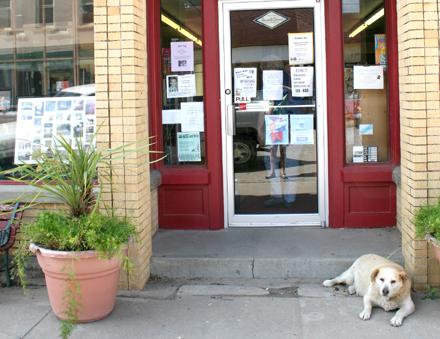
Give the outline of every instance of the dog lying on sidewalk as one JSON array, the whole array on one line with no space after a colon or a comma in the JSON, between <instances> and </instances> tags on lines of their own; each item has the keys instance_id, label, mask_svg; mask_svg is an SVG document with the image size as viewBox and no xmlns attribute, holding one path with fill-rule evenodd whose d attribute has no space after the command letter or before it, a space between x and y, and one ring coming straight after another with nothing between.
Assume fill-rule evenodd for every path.
<instances>
[{"instance_id":1,"label":"dog lying on sidewalk","mask_svg":"<svg viewBox=\"0 0 440 339\"><path fill-rule=\"evenodd\" d=\"M401 266L377 255L372 254L368 254L358 258L350 268L335 278L323 282L324 286L329 287L338 284L347 284L349 294L357 294L363 297L363 302L364 306L363 311L358 315L362 320L366 320L370 319L373 306L382 307L385 311L398 310L390 322L392 326L401 326L404 318L415 312L415 306L411 298L411 282L404 270Z\"/></svg>"}]
</instances>

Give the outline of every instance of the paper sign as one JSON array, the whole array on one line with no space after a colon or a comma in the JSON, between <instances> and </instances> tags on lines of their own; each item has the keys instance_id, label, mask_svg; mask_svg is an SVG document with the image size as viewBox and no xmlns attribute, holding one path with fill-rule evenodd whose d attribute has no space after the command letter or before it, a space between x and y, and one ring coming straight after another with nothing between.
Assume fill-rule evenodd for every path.
<instances>
[{"instance_id":1,"label":"paper sign","mask_svg":"<svg viewBox=\"0 0 440 339\"><path fill-rule=\"evenodd\" d=\"M194 72L194 50L193 41L187 41L183 42L170 42L171 50L171 72Z\"/></svg>"},{"instance_id":2,"label":"paper sign","mask_svg":"<svg viewBox=\"0 0 440 339\"><path fill-rule=\"evenodd\" d=\"M246 102L250 102L252 98L256 97L257 89L257 68L234 68L234 103Z\"/></svg>"},{"instance_id":3,"label":"paper sign","mask_svg":"<svg viewBox=\"0 0 440 339\"><path fill-rule=\"evenodd\" d=\"M293 65L314 64L314 53L313 36L313 32L306 33L288 33L289 55L289 65Z\"/></svg>"},{"instance_id":4,"label":"paper sign","mask_svg":"<svg viewBox=\"0 0 440 339\"><path fill-rule=\"evenodd\" d=\"M181 117L182 115L181 110L162 110L162 124L180 124L181 122Z\"/></svg>"},{"instance_id":5,"label":"paper sign","mask_svg":"<svg viewBox=\"0 0 440 339\"><path fill-rule=\"evenodd\" d=\"M383 89L384 87L383 70L383 66L354 66L353 73L354 89Z\"/></svg>"},{"instance_id":6,"label":"paper sign","mask_svg":"<svg viewBox=\"0 0 440 339\"><path fill-rule=\"evenodd\" d=\"M364 155L363 157L364 151L364 147L362 146L353 146L353 163L363 163L364 161Z\"/></svg>"},{"instance_id":7,"label":"paper sign","mask_svg":"<svg viewBox=\"0 0 440 339\"><path fill-rule=\"evenodd\" d=\"M374 129L373 124L359 124L359 134L362 135L373 135L374 131Z\"/></svg>"},{"instance_id":8,"label":"paper sign","mask_svg":"<svg viewBox=\"0 0 440 339\"><path fill-rule=\"evenodd\" d=\"M200 132L193 132L187 133L177 132L177 143L178 157L178 161L183 162L197 162L201 161Z\"/></svg>"},{"instance_id":9,"label":"paper sign","mask_svg":"<svg viewBox=\"0 0 440 339\"><path fill-rule=\"evenodd\" d=\"M36 162L33 158L36 151L46 152L50 147L56 146L56 137L62 137L75 148L76 146L75 138L81 139L84 145L90 144L94 138L96 130L95 105L95 97L67 97L49 98L27 98L18 100L16 137L14 162L17 164L25 163L32 164Z\"/></svg>"},{"instance_id":10,"label":"paper sign","mask_svg":"<svg viewBox=\"0 0 440 339\"><path fill-rule=\"evenodd\" d=\"M314 118L313 114L295 114L290 116L290 125L291 137L290 143L298 145L309 145L314 144L314 137L313 118Z\"/></svg>"},{"instance_id":11,"label":"paper sign","mask_svg":"<svg viewBox=\"0 0 440 339\"><path fill-rule=\"evenodd\" d=\"M289 143L288 128L288 115L265 115L265 141L266 145L285 145Z\"/></svg>"},{"instance_id":12,"label":"paper sign","mask_svg":"<svg viewBox=\"0 0 440 339\"><path fill-rule=\"evenodd\" d=\"M181 102L181 125L182 123L181 130L183 132L204 132L204 109L203 102Z\"/></svg>"},{"instance_id":13,"label":"paper sign","mask_svg":"<svg viewBox=\"0 0 440 339\"><path fill-rule=\"evenodd\" d=\"M283 70L263 70L263 100L283 100Z\"/></svg>"},{"instance_id":14,"label":"paper sign","mask_svg":"<svg viewBox=\"0 0 440 339\"><path fill-rule=\"evenodd\" d=\"M188 74L184 75L166 75L167 98L175 98L188 97L192 97L196 95L196 89L195 74Z\"/></svg>"},{"instance_id":15,"label":"paper sign","mask_svg":"<svg viewBox=\"0 0 440 339\"><path fill-rule=\"evenodd\" d=\"M292 94L293 97L308 97L313 96L314 68L309 66L310 67L291 67L291 72Z\"/></svg>"}]
</instances>

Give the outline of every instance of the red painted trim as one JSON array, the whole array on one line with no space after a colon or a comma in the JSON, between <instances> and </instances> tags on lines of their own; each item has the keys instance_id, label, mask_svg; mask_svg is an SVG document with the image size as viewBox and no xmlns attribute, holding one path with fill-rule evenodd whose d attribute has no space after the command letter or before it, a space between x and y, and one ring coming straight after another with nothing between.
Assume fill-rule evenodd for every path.
<instances>
[{"instance_id":1,"label":"red painted trim","mask_svg":"<svg viewBox=\"0 0 440 339\"><path fill-rule=\"evenodd\" d=\"M392 181L392 171L394 167L393 165L385 164L378 165L352 165L345 167L342 171L342 179L344 183L355 182L361 183L364 182L388 182L388 183Z\"/></svg>"},{"instance_id":2,"label":"red painted trim","mask_svg":"<svg viewBox=\"0 0 440 339\"><path fill-rule=\"evenodd\" d=\"M147 51L148 91L148 106L149 110L148 114L149 120L149 135L154 136L154 144L151 148L155 151L163 151L162 120L162 79L161 74L162 66L161 47L160 24L160 0L149 0L147 3ZM162 162L153 163L151 167L157 169Z\"/></svg>"},{"instance_id":3,"label":"red painted trim","mask_svg":"<svg viewBox=\"0 0 440 339\"><path fill-rule=\"evenodd\" d=\"M329 194L329 227L343 227L344 204L343 199L344 193L341 172L344 165L345 153L344 96L343 87L344 89L343 49L342 12L341 1L337 0L327 0L325 4L326 39L327 91L328 151L328 172Z\"/></svg>"},{"instance_id":4,"label":"red painted trim","mask_svg":"<svg viewBox=\"0 0 440 339\"><path fill-rule=\"evenodd\" d=\"M165 166L163 162L155 164L153 168L158 168L162 174L162 185L159 190L159 223L161 228L196 229L219 229L224 228L222 164L220 94L218 24L217 1L202 1L203 23L202 39L203 43L204 86L206 166ZM148 58L148 91L149 101L150 135L156 136L158 143L152 149L157 150L163 150L162 139L162 66L160 26L160 0L152 0L147 2ZM189 208L186 213L184 208L170 214L167 205L172 198L169 192L178 192L185 200L200 197L200 192L203 192L203 214L191 214L190 209L194 207L190 204L182 204Z\"/></svg>"},{"instance_id":5,"label":"red painted trim","mask_svg":"<svg viewBox=\"0 0 440 339\"><path fill-rule=\"evenodd\" d=\"M210 219L209 223L210 229L220 229L224 227L223 189L222 168L222 142L220 96L219 34L218 27L218 5L217 1L203 1L203 34L204 52L203 56L204 72L204 91L206 126L206 151L207 163L211 179L209 191L209 203Z\"/></svg>"},{"instance_id":6,"label":"red painted trim","mask_svg":"<svg viewBox=\"0 0 440 339\"><path fill-rule=\"evenodd\" d=\"M396 8L396 1L386 1L385 10L387 19L386 24L387 47L388 55L388 62L389 90L388 97L390 129L390 162L398 166L400 163L400 115L399 98L398 53L397 11Z\"/></svg>"}]
</instances>

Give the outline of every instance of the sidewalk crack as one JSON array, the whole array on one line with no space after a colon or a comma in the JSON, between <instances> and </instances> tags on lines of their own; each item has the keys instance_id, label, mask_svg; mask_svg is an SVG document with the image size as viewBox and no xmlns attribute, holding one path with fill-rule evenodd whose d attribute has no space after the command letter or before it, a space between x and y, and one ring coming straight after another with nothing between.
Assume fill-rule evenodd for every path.
<instances>
[{"instance_id":1,"label":"sidewalk crack","mask_svg":"<svg viewBox=\"0 0 440 339\"><path fill-rule=\"evenodd\" d=\"M255 265L255 258L252 259L251 268L252 278L255 279L255 275L254 271Z\"/></svg>"},{"instance_id":2,"label":"sidewalk crack","mask_svg":"<svg viewBox=\"0 0 440 339\"><path fill-rule=\"evenodd\" d=\"M51 314L51 309L49 309L43 316L43 317L32 326L22 337L22 338L26 338L26 336L28 336L32 331L34 329L47 317L50 312Z\"/></svg>"}]
</instances>

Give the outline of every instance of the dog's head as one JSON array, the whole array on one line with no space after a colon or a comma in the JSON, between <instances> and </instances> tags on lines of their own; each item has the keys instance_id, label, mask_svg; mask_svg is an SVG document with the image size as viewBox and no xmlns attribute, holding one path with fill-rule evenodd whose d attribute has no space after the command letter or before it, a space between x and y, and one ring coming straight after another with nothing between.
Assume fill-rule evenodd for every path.
<instances>
[{"instance_id":1,"label":"dog's head","mask_svg":"<svg viewBox=\"0 0 440 339\"><path fill-rule=\"evenodd\" d=\"M381 295L387 299L391 299L399 294L401 290L406 282L408 278L405 272L394 267L382 267L374 269L371 274L371 281L378 289Z\"/></svg>"}]
</instances>

